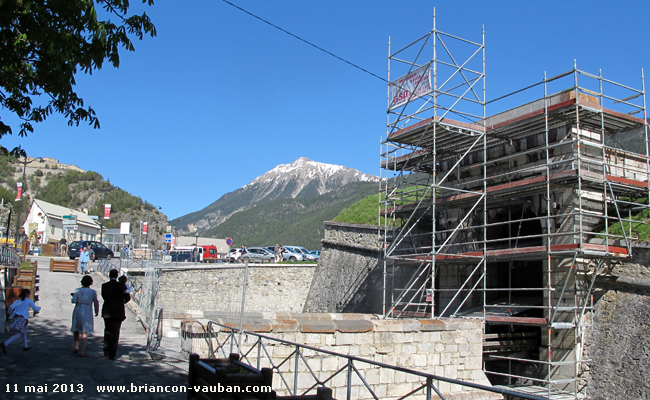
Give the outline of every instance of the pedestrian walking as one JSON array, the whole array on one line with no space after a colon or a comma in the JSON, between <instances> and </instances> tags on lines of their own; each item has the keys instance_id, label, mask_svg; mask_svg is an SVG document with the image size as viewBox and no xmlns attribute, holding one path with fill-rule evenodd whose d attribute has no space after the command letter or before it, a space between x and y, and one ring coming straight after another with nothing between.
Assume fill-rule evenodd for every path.
<instances>
[{"instance_id":1,"label":"pedestrian walking","mask_svg":"<svg viewBox=\"0 0 650 400\"><path fill-rule=\"evenodd\" d=\"M61 238L60 242L59 240L60 248L60 254L61 256L65 256L66 255L67 245L67 241L65 238Z\"/></svg>"},{"instance_id":2,"label":"pedestrian walking","mask_svg":"<svg viewBox=\"0 0 650 400\"><path fill-rule=\"evenodd\" d=\"M20 337L23 343L23 350L27 351L31 349L27 342L27 334L29 330L28 324L29 320L29 313L30 309L33 309L35 314L39 312L41 308L35 305L35 304L32 300L28 298L31 292L29 289L22 289L18 300L11 304L8 310L9 318L14 320L10 325L10 330L13 332L17 332L6 341L0 344L0 348L4 354L6 354L8 345Z\"/></svg>"},{"instance_id":3,"label":"pedestrian walking","mask_svg":"<svg viewBox=\"0 0 650 400\"><path fill-rule=\"evenodd\" d=\"M276 263L282 261L282 256L280 251L280 247L277 243L274 248L275 258Z\"/></svg>"},{"instance_id":4,"label":"pedestrian walking","mask_svg":"<svg viewBox=\"0 0 650 400\"><path fill-rule=\"evenodd\" d=\"M90 272L93 272L92 265L92 263L95 259L95 253L93 249L92 248L90 243L87 244L87 249L89 257L87 266L87 270Z\"/></svg>"},{"instance_id":5,"label":"pedestrian walking","mask_svg":"<svg viewBox=\"0 0 650 400\"><path fill-rule=\"evenodd\" d=\"M76 304L72 314L72 322L71 331L73 332L74 344L73 354L78 354L81 358L85 357L85 349L87 344L88 334L94 332L94 328L93 305L94 307L94 316L98 316L99 310L99 304L96 291L89 288L93 284L93 280L91 276L85 275L81 280L82 287L77 289L72 294L71 302ZM80 336L81 338L81 346L80 343Z\"/></svg>"},{"instance_id":6,"label":"pedestrian walking","mask_svg":"<svg viewBox=\"0 0 650 400\"><path fill-rule=\"evenodd\" d=\"M102 285L101 294L104 301L102 309L102 316L105 326L104 333L103 354L111 360L115 360L119 340L119 336L122 322L126 319L125 309L124 305L130 300L130 296L126 291L126 286L117 280L119 274L117 270L113 269L109 272L110 281Z\"/></svg>"},{"instance_id":7,"label":"pedestrian walking","mask_svg":"<svg viewBox=\"0 0 650 400\"><path fill-rule=\"evenodd\" d=\"M87 274L87 266L89 258L89 253L87 249L88 248L82 247L80 251L80 256L79 256L81 271L82 274Z\"/></svg>"}]
</instances>

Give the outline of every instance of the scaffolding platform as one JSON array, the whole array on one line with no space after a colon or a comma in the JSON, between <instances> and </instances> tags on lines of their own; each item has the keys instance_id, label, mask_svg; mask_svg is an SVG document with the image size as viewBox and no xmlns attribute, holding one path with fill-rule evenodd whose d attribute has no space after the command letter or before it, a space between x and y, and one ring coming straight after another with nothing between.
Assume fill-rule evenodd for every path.
<instances>
[{"instance_id":1,"label":"scaffolding platform","mask_svg":"<svg viewBox=\"0 0 650 400\"><path fill-rule=\"evenodd\" d=\"M631 257L634 228L645 221L634 220L631 213L649 209L650 179L650 127L647 120L644 77L639 89L578 69L574 61L573 69L491 101L485 99L485 40L475 41L438 31L435 25L427 35L394 52L389 48L389 73L400 77L389 82L386 133L382 141L380 167L384 181L378 216L383 225L384 318L418 317L423 318L458 317L483 319L490 350L484 353L486 372L493 385L527 380L528 386L516 390L557 399L575 399L579 391L575 384L584 360L582 353L586 330L592 325L593 289L596 278L610 267L614 260ZM616 138L630 136L645 139L638 147L624 149ZM507 104L502 111L489 115L486 108ZM513 97L529 99L513 106Z\"/></svg>"}]
</instances>

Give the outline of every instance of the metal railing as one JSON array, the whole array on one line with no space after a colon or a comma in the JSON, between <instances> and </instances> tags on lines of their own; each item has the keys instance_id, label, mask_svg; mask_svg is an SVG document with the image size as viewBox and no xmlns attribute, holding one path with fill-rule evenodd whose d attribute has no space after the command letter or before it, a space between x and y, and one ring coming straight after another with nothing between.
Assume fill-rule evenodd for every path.
<instances>
[{"instance_id":1,"label":"metal railing","mask_svg":"<svg viewBox=\"0 0 650 400\"><path fill-rule=\"evenodd\" d=\"M379 399L387 396L378 392L377 387L366 379L364 369L370 368L407 374L405 381L413 384L403 393L391 393L389 397L402 399L420 397L428 400L436 398L446 399L441 390L441 383L461 386L461 390L473 389L478 391L496 393L514 398L536 400L541 400L545 398L501 388L493 387L441 376L334 352L238 329L212 321L205 326L196 321L186 322L201 325L203 333L198 337L204 337L208 345L210 358L227 357L233 352L239 352L242 361L255 368L270 367L278 376L282 387L274 390L284 390L291 396L313 394L317 388L333 384L335 379L340 382L339 376L344 376L346 399L359 398L368 398ZM334 357L338 358L337 367L334 371L322 371L321 362L324 357ZM278 346L286 347L286 351L277 351ZM393 391L401 385L393 385Z\"/></svg>"}]
</instances>

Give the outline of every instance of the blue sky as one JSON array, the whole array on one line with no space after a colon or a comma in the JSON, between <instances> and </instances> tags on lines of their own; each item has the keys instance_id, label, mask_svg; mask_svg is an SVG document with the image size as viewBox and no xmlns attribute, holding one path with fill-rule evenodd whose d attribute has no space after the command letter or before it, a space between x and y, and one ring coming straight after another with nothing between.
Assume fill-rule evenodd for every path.
<instances>
[{"instance_id":1,"label":"blue sky","mask_svg":"<svg viewBox=\"0 0 650 400\"><path fill-rule=\"evenodd\" d=\"M33 157L48 156L101 174L115 185L159 207L171 219L199 210L280 164L292 163L301 156L320 162L342 165L379 176L380 139L386 130L386 83L307 45L218 0L174 2L158 0L153 7L144 7L156 26L159 36L135 42L136 52L122 52L120 69L108 68L77 77L77 91L97 112L102 127L98 131L86 126L69 127L61 117L51 117L26 138L5 136L1 144L8 148L19 144ZM572 69L575 58L580 69L597 74L600 68L606 78L641 89L641 70L650 75L649 27L650 1L394 1L368 0L296 1L231 1L235 4L381 77L387 77L388 36L396 50L427 33L432 27L432 13L435 5L439 30L479 42L485 24L487 92L488 101L541 80L545 71L551 76ZM12 121L11 117L0 111L4 121ZM502 110L488 108L488 115Z\"/></svg>"}]
</instances>

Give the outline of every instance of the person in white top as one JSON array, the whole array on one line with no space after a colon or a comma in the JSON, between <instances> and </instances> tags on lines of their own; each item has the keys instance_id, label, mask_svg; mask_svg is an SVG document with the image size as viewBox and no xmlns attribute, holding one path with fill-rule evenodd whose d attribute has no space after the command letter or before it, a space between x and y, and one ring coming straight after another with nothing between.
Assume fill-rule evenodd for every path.
<instances>
[{"instance_id":1,"label":"person in white top","mask_svg":"<svg viewBox=\"0 0 650 400\"><path fill-rule=\"evenodd\" d=\"M6 354L8 345L20 337L22 337L23 345L23 350L26 351L31 349L27 342L27 334L29 330L28 326L29 314L30 309L33 309L35 314L39 312L41 308L35 305L35 304L32 300L28 298L31 292L29 289L23 289L20 295L20 299L11 304L8 310L8 314L10 314L10 319L14 317L14 321L10 325L10 331L18 331L4 343L0 343L0 349Z\"/></svg>"}]
</instances>

